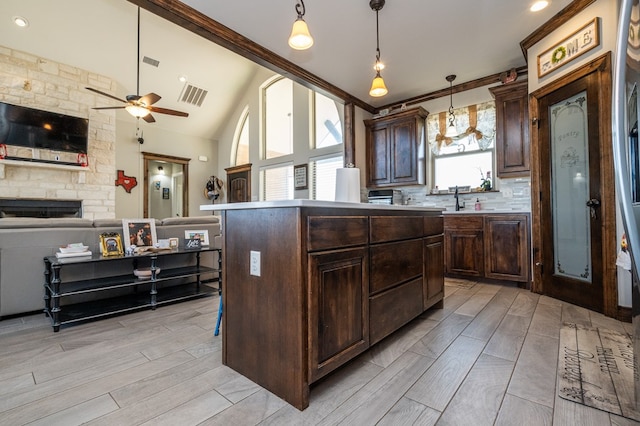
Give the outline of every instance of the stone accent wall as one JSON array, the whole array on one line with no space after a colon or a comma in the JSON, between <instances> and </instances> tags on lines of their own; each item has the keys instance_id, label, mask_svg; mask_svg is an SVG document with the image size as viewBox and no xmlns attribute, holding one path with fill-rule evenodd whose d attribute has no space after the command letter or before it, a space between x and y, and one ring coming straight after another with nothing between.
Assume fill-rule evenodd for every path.
<instances>
[{"instance_id":1,"label":"stone accent wall","mask_svg":"<svg viewBox=\"0 0 640 426\"><path fill-rule=\"evenodd\" d=\"M19 51L0 46L0 101L13 104L89 119L88 167L80 167L0 160L0 198L26 198L79 200L83 201L83 216L90 219L105 218L115 218L115 151L116 135L115 114L114 110L96 111L91 107L109 105L84 87L89 86L111 93L115 92L115 82L106 77L84 70ZM20 157L49 158L57 154L48 150L21 150ZM12 151L13 147L9 147L9 155L15 155ZM62 157L64 153L56 153Z\"/></svg>"}]
</instances>

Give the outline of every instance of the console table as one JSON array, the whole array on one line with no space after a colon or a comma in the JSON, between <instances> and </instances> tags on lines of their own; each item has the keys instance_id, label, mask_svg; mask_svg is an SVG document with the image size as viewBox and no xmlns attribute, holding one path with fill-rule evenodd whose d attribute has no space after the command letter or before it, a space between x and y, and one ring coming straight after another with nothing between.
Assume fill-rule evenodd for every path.
<instances>
[{"instance_id":1,"label":"console table","mask_svg":"<svg viewBox=\"0 0 640 426\"><path fill-rule=\"evenodd\" d=\"M58 332L61 325L149 307L153 309L162 304L198 297L213 293L216 289L201 284L203 276L207 275L220 283L221 261L221 249L212 247L204 247L194 250L176 249L151 252L130 256L104 257L99 254L85 257L58 258L54 255L45 257L44 311L51 319L54 332ZM218 253L218 267L214 268L201 265L201 253ZM150 268L151 278L139 279L132 273L136 268ZM74 277L71 281L64 281L63 276L65 271ZM103 292L110 292L106 297L102 296ZM219 278L212 278L217 273Z\"/></svg>"}]
</instances>

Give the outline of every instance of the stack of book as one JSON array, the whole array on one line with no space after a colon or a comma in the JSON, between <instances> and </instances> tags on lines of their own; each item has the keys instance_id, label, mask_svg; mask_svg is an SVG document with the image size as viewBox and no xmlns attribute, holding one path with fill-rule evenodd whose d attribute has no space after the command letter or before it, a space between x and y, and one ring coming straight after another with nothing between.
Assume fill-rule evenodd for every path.
<instances>
[{"instance_id":1,"label":"stack of book","mask_svg":"<svg viewBox=\"0 0 640 426\"><path fill-rule=\"evenodd\" d=\"M86 256L92 256L92 251L88 250L88 246L86 246L82 243L72 243L64 247L60 247L59 252L55 253L57 258L79 257Z\"/></svg>"}]
</instances>

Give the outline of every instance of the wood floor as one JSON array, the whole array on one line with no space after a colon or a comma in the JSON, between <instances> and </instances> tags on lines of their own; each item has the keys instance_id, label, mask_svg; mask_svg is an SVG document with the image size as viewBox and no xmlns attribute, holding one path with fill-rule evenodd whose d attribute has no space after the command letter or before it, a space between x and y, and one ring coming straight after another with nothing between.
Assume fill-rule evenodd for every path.
<instances>
[{"instance_id":1,"label":"wood floor","mask_svg":"<svg viewBox=\"0 0 640 426\"><path fill-rule=\"evenodd\" d=\"M447 286L444 309L430 311L312 387L310 408L300 412L277 397L221 364L221 337L213 336L219 296L161 307L155 311L144 311L63 328L55 334L43 314L0 321L0 425L191 425L582 425L632 425L633 421L556 397L559 330L563 321L630 332L631 325L512 286L463 282Z\"/></svg>"}]
</instances>

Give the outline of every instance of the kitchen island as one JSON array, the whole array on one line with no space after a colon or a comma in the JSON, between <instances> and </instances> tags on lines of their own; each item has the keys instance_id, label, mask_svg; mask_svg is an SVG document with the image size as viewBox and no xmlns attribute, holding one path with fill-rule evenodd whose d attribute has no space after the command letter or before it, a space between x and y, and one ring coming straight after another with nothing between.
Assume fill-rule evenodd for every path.
<instances>
[{"instance_id":1,"label":"kitchen island","mask_svg":"<svg viewBox=\"0 0 640 426\"><path fill-rule=\"evenodd\" d=\"M306 200L240 203L201 206L201 210L221 211L223 244L223 363L302 410L309 405L309 386L395 331L431 307L441 307L444 295L444 250L442 209Z\"/></svg>"}]
</instances>

